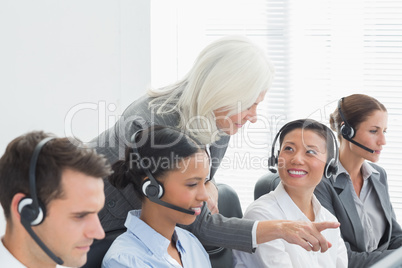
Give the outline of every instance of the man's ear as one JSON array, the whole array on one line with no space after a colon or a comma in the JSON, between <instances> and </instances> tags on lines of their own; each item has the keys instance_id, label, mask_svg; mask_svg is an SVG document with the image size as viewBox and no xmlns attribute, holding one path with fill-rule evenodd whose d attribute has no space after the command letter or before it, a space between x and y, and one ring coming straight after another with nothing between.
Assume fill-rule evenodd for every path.
<instances>
[{"instance_id":1,"label":"man's ear","mask_svg":"<svg viewBox=\"0 0 402 268\"><path fill-rule=\"evenodd\" d=\"M20 214L18 210L18 206L21 200L26 197L26 195L22 193L19 193L15 194L12 200L10 210L10 216L12 220L16 222L20 222L21 219Z\"/></svg>"}]
</instances>

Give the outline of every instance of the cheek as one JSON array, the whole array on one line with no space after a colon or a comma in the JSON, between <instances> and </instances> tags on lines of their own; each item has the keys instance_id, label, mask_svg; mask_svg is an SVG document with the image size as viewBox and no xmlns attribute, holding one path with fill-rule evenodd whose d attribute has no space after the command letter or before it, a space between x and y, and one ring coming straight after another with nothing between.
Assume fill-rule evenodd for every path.
<instances>
[{"instance_id":1,"label":"cheek","mask_svg":"<svg viewBox=\"0 0 402 268\"><path fill-rule=\"evenodd\" d=\"M185 189L179 193L176 194L178 195L175 195L176 200L177 200L184 203L191 202L194 197L194 192L187 189Z\"/></svg>"},{"instance_id":2,"label":"cheek","mask_svg":"<svg viewBox=\"0 0 402 268\"><path fill-rule=\"evenodd\" d=\"M236 120L242 120L246 118L248 116L249 112L248 110L245 111L239 114L238 114L234 116L238 119Z\"/></svg>"},{"instance_id":3,"label":"cheek","mask_svg":"<svg viewBox=\"0 0 402 268\"><path fill-rule=\"evenodd\" d=\"M224 119L217 119L216 122L216 126L220 129L225 129L228 127L226 126L230 124L226 122L228 121Z\"/></svg>"},{"instance_id":4,"label":"cheek","mask_svg":"<svg viewBox=\"0 0 402 268\"><path fill-rule=\"evenodd\" d=\"M323 174L326 163L326 162L323 161L325 160L316 159L316 160L312 162L311 167L312 168L318 173L316 174Z\"/></svg>"},{"instance_id":5,"label":"cheek","mask_svg":"<svg viewBox=\"0 0 402 268\"><path fill-rule=\"evenodd\" d=\"M184 203L188 201L192 196L192 192L187 189L186 187L179 185L174 185L169 184L169 187L165 187L165 191L164 198L165 196L166 200L170 200L177 203Z\"/></svg>"}]
</instances>

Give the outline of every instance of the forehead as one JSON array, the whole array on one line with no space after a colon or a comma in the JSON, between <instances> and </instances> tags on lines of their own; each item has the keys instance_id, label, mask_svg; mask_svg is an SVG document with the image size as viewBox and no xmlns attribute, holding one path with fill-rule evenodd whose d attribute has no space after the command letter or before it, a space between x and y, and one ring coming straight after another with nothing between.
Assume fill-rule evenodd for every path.
<instances>
[{"instance_id":1,"label":"forehead","mask_svg":"<svg viewBox=\"0 0 402 268\"><path fill-rule=\"evenodd\" d=\"M104 186L102 178L96 178L74 170L68 169L63 170L61 183L62 191L62 195L60 199L55 199L50 203L55 204L66 206L72 208L82 208L94 206L103 202L104 202L104 193L103 188Z\"/></svg>"},{"instance_id":2,"label":"forehead","mask_svg":"<svg viewBox=\"0 0 402 268\"><path fill-rule=\"evenodd\" d=\"M366 118L367 119L360 124L382 127L386 127L388 119L388 113L384 111L378 110L376 110L370 115Z\"/></svg>"},{"instance_id":3,"label":"forehead","mask_svg":"<svg viewBox=\"0 0 402 268\"><path fill-rule=\"evenodd\" d=\"M203 178L207 176L209 172L210 164L208 155L203 151L195 154L189 157L183 159L179 159L175 166L179 168L175 170L168 173L166 178L185 178L198 177Z\"/></svg>"},{"instance_id":4,"label":"forehead","mask_svg":"<svg viewBox=\"0 0 402 268\"><path fill-rule=\"evenodd\" d=\"M283 138L283 143L281 144L291 143L299 145L303 145L304 147L308 147L315 146L321 149L325 149L327 145L325 138L318 134L313 130L307 129L302 129L298 128L291 131L286 134Z\"/></svg>"}]
</instances>

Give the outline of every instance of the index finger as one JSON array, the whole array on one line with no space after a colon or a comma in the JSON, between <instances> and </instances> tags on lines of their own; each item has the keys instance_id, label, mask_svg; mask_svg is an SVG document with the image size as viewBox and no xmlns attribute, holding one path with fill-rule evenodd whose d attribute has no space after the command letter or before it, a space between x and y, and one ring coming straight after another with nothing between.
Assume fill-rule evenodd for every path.
<instances>
[{"instance_id":1,"label":"index finger","mask_svg":"<svg viewBox=\"0 0 402 268\"><path fill-rule=\"evenodd\" d=\"M324 230L329 228L334 229L339 227L340 225L340 223L338 222L316 222L318 223L313 223L318 231L321 232Z\"/></svg>"}]
</instances>

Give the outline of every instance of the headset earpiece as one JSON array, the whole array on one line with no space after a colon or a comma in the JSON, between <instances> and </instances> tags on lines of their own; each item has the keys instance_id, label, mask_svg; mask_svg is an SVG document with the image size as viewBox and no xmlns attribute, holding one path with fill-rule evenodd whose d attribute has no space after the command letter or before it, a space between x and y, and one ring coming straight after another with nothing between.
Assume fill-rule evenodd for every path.
<instances>
[{"instance_id":1,"label":"headset earpiece","mask_svg":"<svg viewBox=\"0 0 402 268\"><path fill-rule=\"evenodd\" d=\"M156 185L151 182L152 181L148 179L146 180L145 180L142 186L142 190L143 194L149 198L156 198L160 199L163 195L164 191L162 185L160 184Z\"/></svg>"},{"instance_id":2,"label":"headset earpiece","mask_svg":"<svg viewBox=\"0 0 402 268\"><path fill-rule=\"evenodd\" d=\"M344 124L345 125L342 125L340 130L342 135L345 139L351 139L355 136L355 132L353 128L353 127L348 126Z\"/></svg>"},{"instance_id":3,"label":"headset earpiece","mask_svg":"<svg viewBox=\"0 0 402 268\"><path fill-rule=\"evenodd\" d=\"M45 217L44 209L39 204L39 210L35 209L32 205L33 201L32 198L27 197L20 199L18 206L18 212L19 212L22 219L30 223L31 226L36 226L42 223Z\"/></svg>"},{"instance_id":4,"label":"headset earpiece","mask_svg":"<svg viewBox=\"0 0 402 268\"><path fill-rule=\"evenodd\" d=\"M343 124L341 127L340 131L343 137L348 140L353 138L355 136L355 132L354 128L350 125L349 124L344 115L341 108L341 105L344 99L345 98L341 98L338 102L338 112L343 122Z\"/></svg>"},{"instance_id":5,"label":"headset earpiece","mask_svg":"<svg viewBox=\"0 0 402 268\"><path fill-rule=\"evenodd\" d=\"M278 163L278 156L275 156L274 150L275 152L275 146L276 142L285 126L289 125L287 124L281 128L278 132L274 138L274 139L272 144L271 155L268 159L268 167L269 171L273 173L277 173L277 169L276 167ZM280 150L278 150L278 154L276 155L279 155Z\"/></svg>"},{"instance_id":6,"label":"headset earpiece","mask_svg":"<svg viewBox=\"0 0 402 268\"><path fill-rule=\"evenodd\" d=\"M277 171L276 167L277 161L277 159L275 155L271 155L268 160L268 164L269 170L270 171L273 173L276 173Z\"/></svg>"},{"instance_id":7,"label":"headset earpiece","mask_svg":"<svg viewBox=\"0 0 402 268\"><path fill-rule=\"evenodd\" d=\"M333 158L331 158L327 164L325 166L324 173L324 177L327 178L327 179L331 177L331 176L336 174L338 170L338 166L335 159Z\"/></svg>"}]
</instances>

